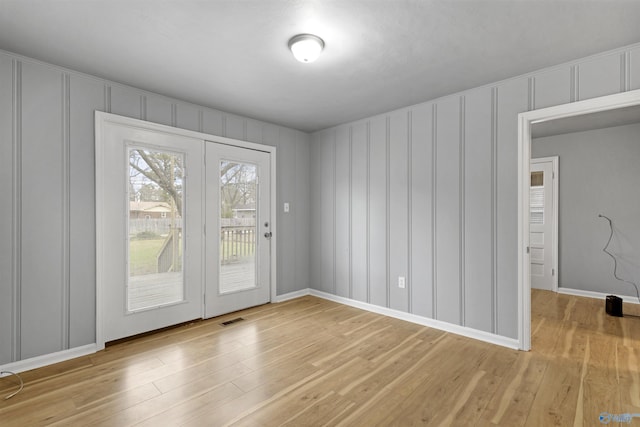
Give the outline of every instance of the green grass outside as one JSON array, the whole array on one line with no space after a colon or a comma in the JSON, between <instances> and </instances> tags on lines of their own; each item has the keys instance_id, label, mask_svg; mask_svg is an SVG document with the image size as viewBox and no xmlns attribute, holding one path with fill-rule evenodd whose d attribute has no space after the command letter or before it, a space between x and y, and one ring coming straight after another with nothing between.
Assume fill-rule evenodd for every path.
<instances>
[{"instance_id":1,"label":"green grass outside","mask_svg":"<svg viewBox=\"0 0 640 427\"><path fill-rule=\"evenodd\" d=\"M134 239L130 240L129 253L129 263L130 275L133 276L148 274L152 274L157 272L157 256L164 241L164 237L160 239L150 239L138 240ZM221 253L228 257L231 261L248 256L253 256L254 245L249 243L240 242L236 243L225 241L220 244Z\"/></svg>"},{"instance_id":2,"label":"green grass outside","mask_svg":"<svg viewBox=\"0 0 640 427\"><path fill-rule=\"evenodd\" d=\"M157 267L157 255L165 239L151 239L149 240L130 240L129 255L129 267L131 276L156 273Z\"/></svg>"}]
</instances>

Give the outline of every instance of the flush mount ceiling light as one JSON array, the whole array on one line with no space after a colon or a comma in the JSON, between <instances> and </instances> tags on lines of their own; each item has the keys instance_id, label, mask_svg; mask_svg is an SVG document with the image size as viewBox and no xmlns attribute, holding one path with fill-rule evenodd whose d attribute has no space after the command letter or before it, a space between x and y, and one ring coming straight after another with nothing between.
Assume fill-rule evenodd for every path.
<instances>
[{"instance_id":1,"label":"flush mount ceiling light","mask_svg":"<svg viewBox=\"0 0 640 427\"><path fill-rule=\"evenodd\" d=\"M300 34L290 38L288 45L294 56L299 62L308 63L314 62L318 58L324 47L324 43L321 38L310 34Z\"/></svg>"}]
</instances>

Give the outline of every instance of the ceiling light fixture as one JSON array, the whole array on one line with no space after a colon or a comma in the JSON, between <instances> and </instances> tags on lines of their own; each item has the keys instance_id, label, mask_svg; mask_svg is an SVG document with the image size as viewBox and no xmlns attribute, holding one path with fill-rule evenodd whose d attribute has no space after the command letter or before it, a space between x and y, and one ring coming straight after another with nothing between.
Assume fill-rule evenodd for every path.
<instances>
[{"instance_id":1,"label":"ceiling light fixture","mask_svg":"<svg viewBox=\"0 0 640 427\"><path fill-rule=\"evenodd\" d=\"M320 37L309 34L300 34L290 38L288 45L294 56L299 62L308 63L314 62L318 58L324 47L324 42Z\"/></svg>"}]
</instances>

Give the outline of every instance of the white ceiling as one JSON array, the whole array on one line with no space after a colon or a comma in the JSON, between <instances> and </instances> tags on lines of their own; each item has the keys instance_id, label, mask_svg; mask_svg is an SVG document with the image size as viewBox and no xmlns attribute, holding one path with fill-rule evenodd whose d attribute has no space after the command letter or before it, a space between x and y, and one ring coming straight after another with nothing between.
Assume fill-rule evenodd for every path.
<instances>
[{"instance_id":1,"label":"white ceiling","mask_svg":"<svg viewBox=\"0 0 640 427\"><path fill-rule=\"evenodd\" d=\"M172 97L306 131L312 131L380 113L640 41L640 1L624 0L369 0L206 0L0 0L0 48ZM308 32L322 37L327 45L321 58L311 65L296 62L286 47L290 36Z\"/></svg>"}]
</instances>

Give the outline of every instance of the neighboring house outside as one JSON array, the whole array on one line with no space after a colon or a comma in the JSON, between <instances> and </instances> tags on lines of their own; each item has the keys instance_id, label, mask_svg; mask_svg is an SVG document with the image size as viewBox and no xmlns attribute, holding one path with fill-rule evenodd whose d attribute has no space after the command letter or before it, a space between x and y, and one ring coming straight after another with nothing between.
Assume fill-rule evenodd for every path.
<instances>
[{"instance_id":1,"label":"neighboring house outside","mask_svg":"<svg viewBox=\"0 0 640 427\"><path fill-rule=\"evenodd\" d=\"M238 205L236 208L232 209L233 214L233 218L255 218L256 216L256 212L255 205Z\"/></svg>"},{"instance_id":2,"label":"neighboring house outside","mask_svg":"<svg viewBox=\"0 0 640 427\"><path fill-rule=\"evenodd\" d=\"M160 202L154 201L150 202L142 201L129 201L129 219L151 219L170 218L171 208L169 204L165 202ZM179 214L175 216L179 219Z\"/></svg>"}]
</instances>

